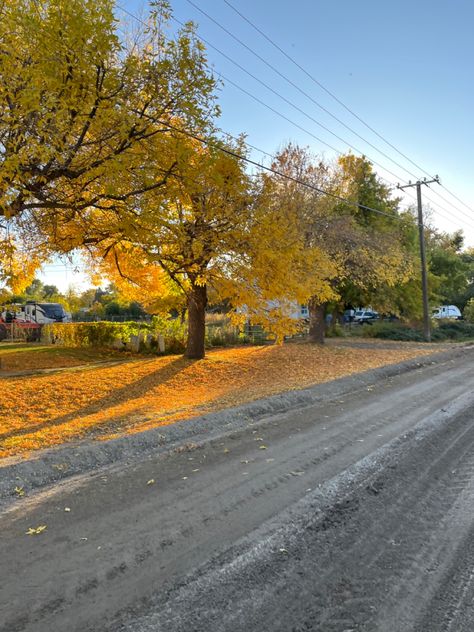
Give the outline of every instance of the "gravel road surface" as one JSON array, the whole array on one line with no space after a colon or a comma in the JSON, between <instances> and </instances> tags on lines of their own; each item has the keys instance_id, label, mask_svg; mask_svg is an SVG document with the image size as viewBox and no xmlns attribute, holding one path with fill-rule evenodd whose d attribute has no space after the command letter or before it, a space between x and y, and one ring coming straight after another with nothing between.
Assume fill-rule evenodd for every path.
<instances>
[{"instance_id":1,"label":"gravel road surface","mask_svg":"<svg viewBox=\"0 0 474 632\"><path fill-rule=\"evenodd\" d=\"M240 430L197 447L189 443L176 450L72 478L20 499L4 510L0 517L0 632L247 632L354 631L473 632L474 616L474 352L468 350L458 357L385 379L341 397L263 419ZM38 535L25 535L29 528L47 527Z\"/></svg>"}]
</instances>

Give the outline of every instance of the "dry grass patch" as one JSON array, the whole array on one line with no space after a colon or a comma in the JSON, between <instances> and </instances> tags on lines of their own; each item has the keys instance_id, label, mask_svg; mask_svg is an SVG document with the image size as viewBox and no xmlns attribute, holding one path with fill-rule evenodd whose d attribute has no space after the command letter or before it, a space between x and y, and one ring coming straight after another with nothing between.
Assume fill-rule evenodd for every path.
<instances>
[{"instance_id":1,"label":"dry grass patch","mask_svg":"<svg viewBox=\"0 0 474 632\"><path fill-rule=\"evenodd\" d=\"M2 379L0 401L0 457L26 454L31 451L86 437L102 439L167 424L288 390L299 389L336 378L431 353L441 347L404 344L388 349L374 345L370 348L352 348L333 343L325 347L308 344L289 344L282 346L244 347L210 351L204 360L192 361L176 356L137 359L111 366L99 366L86 370Z\"/></svg>"},{"instance_id":2,"label":"dry grass patch","mask_svg":"<svg viewBox=\"0 0 474 632\"><path fill-rule=\"evenodd\" d=\"M122 352L110 350L99 350L84 348L65 348L57 346L34 343L4 343L0 344L0 376L10 373L32 371L44 369L64 368L85 365L91 363L125 359L127 354Z\"/></svg>"}]
</instances>

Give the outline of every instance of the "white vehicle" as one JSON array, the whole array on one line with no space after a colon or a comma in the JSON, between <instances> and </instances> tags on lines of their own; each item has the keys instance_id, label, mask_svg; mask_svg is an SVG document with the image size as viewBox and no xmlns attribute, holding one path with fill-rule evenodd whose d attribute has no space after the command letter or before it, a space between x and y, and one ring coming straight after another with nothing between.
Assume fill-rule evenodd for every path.
<instances>
[{"instance_id":1,"label":"white vehicle","mask_svg":"<svg viewBox=\"0 0 474 632\"><path fill-rule=\"evenodd\" d=\"M438 307L433 310L432 314L432 318L437 319L461 319L461 313L458 307L454 305L444 305Z\"/></svg>"},{"instance_id":2,"label":"white vehicle","mask_svg":"<svg viewBox=\"0 0 474 632\"><path fill-rule=\"evenodd\" d=\"M361 323L371 323L376 320L380 319L379 313L371 309L360 309L355 311L354 316L354 322Z\"/></svg>"},{"instance_id":3,"label":"white vehicle","mask_svg":"<svg viewBox=\"0 0 474 632\"><path fill-rule=\"evenodd\" d=\"M58 322L71 322L71 315L67 313L62 305L58 303L47 303L30 301L20 307L20 311L16 313L16 317L17 321L31 322L41 324L48 324Z\"/></svg>"}]
</instances>

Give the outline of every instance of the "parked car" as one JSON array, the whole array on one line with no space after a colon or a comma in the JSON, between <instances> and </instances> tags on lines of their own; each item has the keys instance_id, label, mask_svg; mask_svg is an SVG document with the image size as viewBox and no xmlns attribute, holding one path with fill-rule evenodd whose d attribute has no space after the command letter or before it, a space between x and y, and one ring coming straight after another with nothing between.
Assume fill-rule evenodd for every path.
<instances>
[{"instance_id":1,"label":"parked car","mask_svg":"<svg viewBox=\"0 0 474 632\"><path fill-rule=\"evenodd\" d=\"M432 313L432 319L454 319L458 320L462 318L461 312L457 306L453 305L443 305L434 309Z\"/></svg>"},{"instance_id":2,"label":"parked car","mask_svg":"<svg viewBox=\"0 0 474 632\"><path fill-rule=\"evenodd\" d=\"M375 310L363 309L361 310L356 310L354 316L354 322L360 324L366 323L371 324L380 318L379 314Z\"/></svg>"}]
</instances>

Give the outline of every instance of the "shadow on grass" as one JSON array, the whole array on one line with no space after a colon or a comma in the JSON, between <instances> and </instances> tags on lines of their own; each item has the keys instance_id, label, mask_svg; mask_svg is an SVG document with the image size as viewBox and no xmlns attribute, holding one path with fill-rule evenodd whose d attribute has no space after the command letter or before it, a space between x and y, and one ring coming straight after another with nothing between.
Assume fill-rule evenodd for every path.
<instances>
[{"instance_id":1,"label":"shadow on grass","mask_svg":"<svg viewBox=\"0 0 474 632\"><path fill-rule=\"evenodd\" d=\"M105 409L119 405L128 401L134 401L129 399L129 392L130 388L138 386L138 394L132 399L137 399L159 384L163 384L170 380L186 368L195 362L195 361L180 357L166 365L130 384L112 391L107 395L101 399L93 402L89 405L81 409L57 417L45 422L41 422L0 434L0 441L15 437L23 436L40 429L46 429L61 425L75 419L89 416Z\"/></svg>"}]
</instances>

